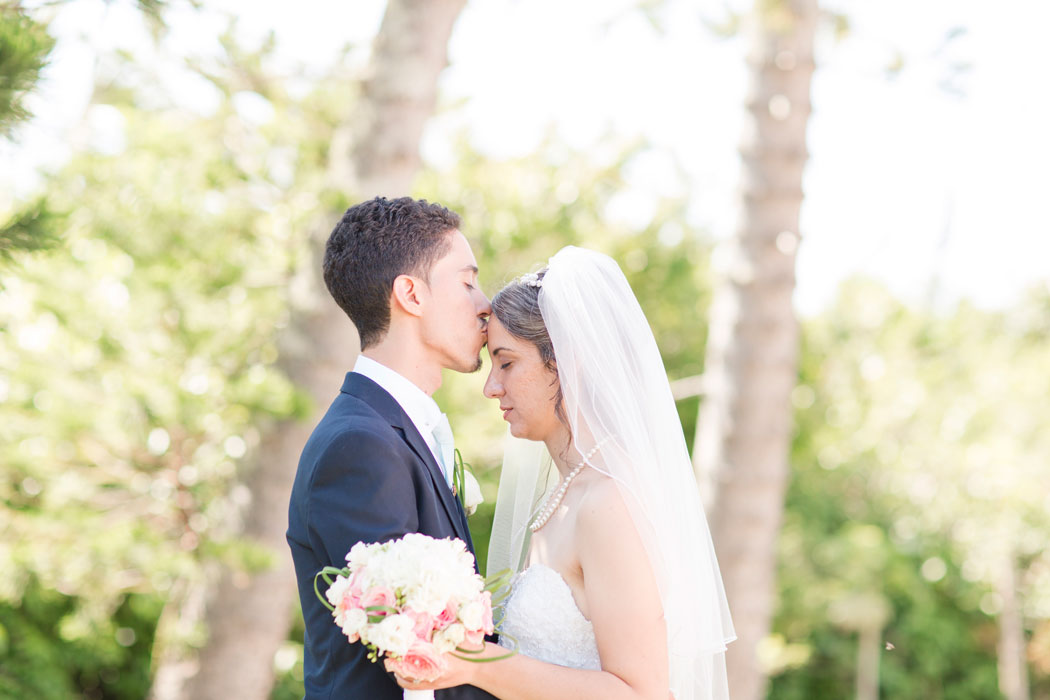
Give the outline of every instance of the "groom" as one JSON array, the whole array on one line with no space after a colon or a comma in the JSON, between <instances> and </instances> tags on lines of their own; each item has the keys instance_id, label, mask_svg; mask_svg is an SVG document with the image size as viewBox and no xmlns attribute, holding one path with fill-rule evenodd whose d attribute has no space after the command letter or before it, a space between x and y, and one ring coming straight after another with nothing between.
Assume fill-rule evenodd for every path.
<instances>
[{"instance_id":1,"label":"groom","mask_svg":"<svg viewBox=\"0 0 1050 700\"><path fill-rule=\"evenodd\" d=\"M448 421L430 395L441 385L443 368L464 372L478 371L490 304L477 285L477 264L467 240L460 232L460 216L440 205L414 200L377 198L348 208L328 240L323 262L324 278L330 293L358 329L362 351L337 396L307 442L301 456L291 496L287 537L294 561L305 624L304 673L306 699L401 700L402 691L380 663L369 662L364 645L349 642L314 593L314 575L325 566L345 567L345 555L355 543L391 540L413 531L439 538L458 537L472 549L467 520L452 490L452 436ZM445 700L478 700L492 696L469 685L437 692Z\"/></svg>"}]
</instances>

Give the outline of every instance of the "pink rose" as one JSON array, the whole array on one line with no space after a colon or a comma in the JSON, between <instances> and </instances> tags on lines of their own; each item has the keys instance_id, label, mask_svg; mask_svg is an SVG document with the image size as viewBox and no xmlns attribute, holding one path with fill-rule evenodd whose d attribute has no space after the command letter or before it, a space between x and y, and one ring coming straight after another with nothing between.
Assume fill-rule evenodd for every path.
<instances>
[{"instance_id":1,"label":"pink rose","mask_svg":"<svg viewBox=\"0 0 1050 700\"><path fill-rule=\"evenodd\" d=\"M430 643L417 639L412 644L407 654L397 659L388 658L387 667L402 677L410 680L431 681L435 680L443 674L448 666L442 657Z\"/></svg>"},{"instance_id":2,"label":"pink rose","mask_svg":"<svg viewBox=\"0 0 1050 700\"><path fill-rule=\"evenodd\" d=\"M359 603L360 607L365 608L370 615L386 615L388 611L370 611L366 609L375 606L393 607L396 602L396 596L392 590L383 586L373 586L361 596Z\"/></svg>"},{"instance_id":3,"label":"pink rose","mask_svg":"<svg viewBox=\"0 0 1050 700\"><path fill-rule=\"evenodd\" d=\"M362 591L356 573L350 576L349 581L349 585L344 592L340 603L340 607L345 610L360 607L360 602Z\"/></svg>"},{"instance_id":4,"label":"pink rose","mask_svg":"<svg viewBox=\"0 0 1050 700\"><path fill-rule=\"evenodd\" d=\"M458 616L458 607L453 601L449 601L444 610L438 615L436 625L437 629L444 629L449 625L456 621Z\"/></svg>"},{"instance_id":5,"label":"pink rose","mask_svg":"<svg viewBox=\"0 0 1050 700\"><path fill-rule=\"evenodd\" d=\"M467 631L464 637L464 642L465 648L475 649L481 645L484 641L485 632L482 628L481 630Z\"/></svg>"},{"instance_id":6,"label":"pink rose","mask_svg":"<svg viewBox=\"0 0 1050 700\"><path fill-rule=\"evenodd\" d=\"M483 607L483 613L482 617L483 623L482 629L486 634L490 634L494 633L494 627L491 600L491 591L484 591L481 598L481 602Z\"/></svg>"},{"instance_id":7,"label":"pink rose","mask_svg":"<svg viewBox=\"0 0 1050 700\"><path fill-rule=\"evenodd\" d=\"M437 623L437 618L424 612L419 612L410 609L403 612L410 616L415 622L413 631L420 640L429 641L431 633L433 632Z\"/></svg>"}]
</instances>

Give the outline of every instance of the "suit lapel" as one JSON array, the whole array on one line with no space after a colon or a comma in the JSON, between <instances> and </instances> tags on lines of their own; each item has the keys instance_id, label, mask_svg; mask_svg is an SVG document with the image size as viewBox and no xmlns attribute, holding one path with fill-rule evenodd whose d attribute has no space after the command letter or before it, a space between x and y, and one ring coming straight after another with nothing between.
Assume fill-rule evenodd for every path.
<instances>
[{"instance_id":1,"label":"suit lapel","mask_svg":"<svg viewBox=\"0 0 1050 700\"><path fill-rule=\"evenodd\" d=\"M465 516L456 497L452 494L442 471L415 425L394 398L378 384L365 376L348 371L341 391L362 399L400 431L405 441L423 463L431 478L432 485L438 496L458 537L468 544L473 552L472 543Z\"/></svg>"},{"instance_id":2,"label":"suit lapel","mask_svg":"<svg viewBox=\"0 0 1050 700\"><path fill-rule=\"evenodd\" d=\"M453 494L441 469L434 458L432 453L413 423L409 420L407 425L402 428L406 441L426 465L431 475L436 490L459 538L464 540L468 545L472 545L469 532L463 512L458 500Z\"/></svg>"}]
</instances>

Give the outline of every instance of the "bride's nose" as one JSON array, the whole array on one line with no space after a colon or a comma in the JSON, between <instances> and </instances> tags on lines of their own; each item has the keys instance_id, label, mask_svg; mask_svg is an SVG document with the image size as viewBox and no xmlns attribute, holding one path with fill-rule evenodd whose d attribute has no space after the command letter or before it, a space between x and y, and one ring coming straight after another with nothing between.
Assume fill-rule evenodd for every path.
<instances>
[{"instance_id":1,"label":"bride's nose","mask_svg":"<svg viewBox=\"0 0 1050 700\"><path fill-rule=\"evenodd\" d=\"M495 379L492 372L490 372L483 389L483 394L486 398L495 399L501 397L504 393L502 384Z\"/></svg>"}]
</instances>

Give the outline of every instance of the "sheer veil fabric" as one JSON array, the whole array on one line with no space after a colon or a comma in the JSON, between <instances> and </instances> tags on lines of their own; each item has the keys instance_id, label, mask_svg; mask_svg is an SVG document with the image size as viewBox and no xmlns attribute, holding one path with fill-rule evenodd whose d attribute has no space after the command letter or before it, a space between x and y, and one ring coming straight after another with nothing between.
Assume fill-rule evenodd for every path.
<instances>
[{"instance_id":1,"label":"sheer veil fabric","mask_svg":"<svg viewBox=\"0 0 1050 700\"><path fill-rule=\"evenodd\" d=\"M723 700L728 697L724 657L726 646L735 637L717 561L666 372L651 329L623 273L609 256L569 245L550 259L538 296L541 313L553 345L566 414L580 459L596 445L601 447L587 464L616 481L643 542L657 581L667 624L671 690L677 700ZM508 437L489 552L489 572L522 569L529 546L529 524L558 475L543 444Z\"/></svg>"}]
</instances>

